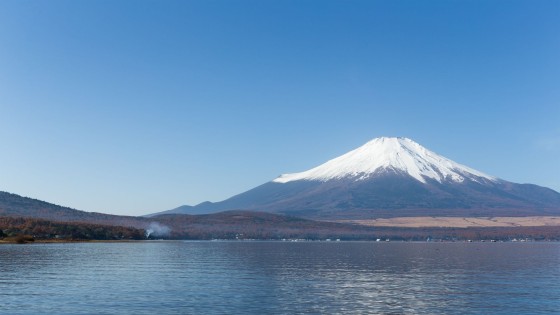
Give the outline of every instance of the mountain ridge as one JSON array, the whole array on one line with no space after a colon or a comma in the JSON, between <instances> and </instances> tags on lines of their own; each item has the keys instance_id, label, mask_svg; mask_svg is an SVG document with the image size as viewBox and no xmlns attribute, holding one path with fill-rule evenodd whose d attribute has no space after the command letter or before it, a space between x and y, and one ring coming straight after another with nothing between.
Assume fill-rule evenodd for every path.
<instances>
[{"instance_id":1,"label":"mountain ridge","mask_svg":"<svg viewBox=\"0 0 560 315\"><path fill-rule=\"evenodd\" d=\"M158 213L178 213L197 214L231 210L252 210L300 216L315 219L334 219L349 218L362 219L378 217L420 216L507 216L560 215L560 193L548 188L530 184L518 184L488 175L439 155L406 138L394 138L380 137L372 140L360 147L304 172L285 174L252 189L216 203L205 202L195 206L184 206Z\"/></svg>"},{"instance_id":2,"label":"mountain ridge","mask_svg":"<svg viewBox=\"0 0 560 315\"><path fill-rule=\"evenodd\" d=\"M31 218L56 221L73 222L84 222L109 225L143 228L150 223L140 217L116 215L94 212L88 212L75 209L40 200L28 197L21 196L17 194L0 191L0 216L11 217Z\"/></svg>"}]
</instances>

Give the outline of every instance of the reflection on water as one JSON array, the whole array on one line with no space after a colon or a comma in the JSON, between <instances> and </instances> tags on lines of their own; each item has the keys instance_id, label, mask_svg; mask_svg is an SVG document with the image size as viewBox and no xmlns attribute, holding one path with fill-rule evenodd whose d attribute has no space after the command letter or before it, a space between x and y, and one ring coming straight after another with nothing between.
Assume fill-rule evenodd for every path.
<instances>
[{"instance_id":1,"label":"reflection on water","mask_svg":"<svg viewBox=\"0 0 560 315\"><path fill-rule=\"evenodd\" d=\"M393 243L351 242L310 242L294 243L272 242L138 242L134 243L103 243L8 245L0 245L0 314L147 314L153 313L170 314L208 313L217 314L245 313L262 314L289 314L300 313L323 314L345 313L406 314L560 314L560 243Z\"/></svg>"}]
</instances>

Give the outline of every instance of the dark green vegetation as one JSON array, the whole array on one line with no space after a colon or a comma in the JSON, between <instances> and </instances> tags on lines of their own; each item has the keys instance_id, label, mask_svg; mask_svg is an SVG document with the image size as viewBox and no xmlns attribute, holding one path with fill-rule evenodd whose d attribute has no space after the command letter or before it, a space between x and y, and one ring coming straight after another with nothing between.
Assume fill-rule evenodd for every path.
<instances>
[{"instance_id":1,"label":"dark green vegetation","mask_svg":"<svg viewBox=\"0 0 560 315\"><path fill-rule=\"evenodd\" d=\"M253 211L229 211L211 214L197 215L171 214L155 216L149 218L141 217L115 216L106 214L85 212L3 192L0 192L0 238L12 242L26 242L33 240L101 240L146 239L145 232L151 232L149 238L182 239L305 239L319 240L323 239L364 240L388 239L395 240L426 240L427 238L449 240L503 240L528 238L538 240L560 240L560 227L458 228L409 228L371 227L342 223L309 220L296 217Z\"/></svg>"}]
</instances>

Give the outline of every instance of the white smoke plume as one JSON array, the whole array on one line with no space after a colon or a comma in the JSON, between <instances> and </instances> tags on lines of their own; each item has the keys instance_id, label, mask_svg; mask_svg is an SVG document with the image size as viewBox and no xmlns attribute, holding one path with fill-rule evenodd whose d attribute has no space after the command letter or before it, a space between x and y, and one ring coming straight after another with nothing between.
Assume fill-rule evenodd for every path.
<instances>
[{"instance_id":1,"label":"white smoke plume","mask_svg":"<svg viewBox=\"0 0 560 315\"><path fill-rule=\"evenodd\" d=\"M169 234L171 230L170 228L157 222L151 222L145 231L146 238L155 237L164 237L169 236Z\"/></svg>"}]
</instances>

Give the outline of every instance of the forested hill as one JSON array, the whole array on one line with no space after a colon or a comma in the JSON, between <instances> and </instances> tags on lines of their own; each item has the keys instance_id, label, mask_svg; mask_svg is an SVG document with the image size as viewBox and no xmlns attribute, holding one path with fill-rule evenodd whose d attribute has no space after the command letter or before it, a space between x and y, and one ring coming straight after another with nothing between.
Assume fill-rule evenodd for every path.
<instances>
[{"instance_id":1,"label":"forested hill","mask_svg":"<svg viewBox=\"0 0 560 315\"><path fill-rule=\"evenodd\" d=\"M143 239L144 232L152 238L195 239L318 239L369 240L383 239L408 240L424 240L428 237L432 238L453 240L470 239L493 239L528 238L540 240L558 240L560 236L557 226L493 228L419 228L373 227L311 220L288 216L255 211L231 211L202 215L169 214L150 217L133 217L85 212L14 194L0 192L0 230L2 235L7 237L21 235L47 239L60 237L64 239Z\"/></svg>"},{"instance_id":2,"label":"forested hill","mask_svg":"<svg viewBox=\"0 0 560 315\"><path fill-rule=\"evenodd\" d=\"M0 192L0 216L13 217L34 218L54 221L71 222L84 222L109 225L118 226L123 226L139 228L145 228L148 223L147 219L139 217L121 216L91 212L87 212L61 206L43 201L22 196L6 192Z\"/></svg>"}]
</instances>

